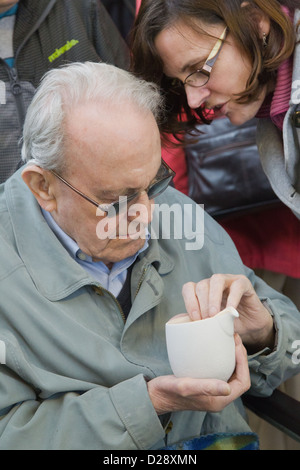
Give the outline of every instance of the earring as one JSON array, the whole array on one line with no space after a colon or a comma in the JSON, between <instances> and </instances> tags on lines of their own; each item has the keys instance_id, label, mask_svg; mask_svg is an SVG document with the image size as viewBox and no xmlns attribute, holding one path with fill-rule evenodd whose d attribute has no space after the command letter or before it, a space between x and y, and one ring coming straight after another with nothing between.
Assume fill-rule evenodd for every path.
<instances>
[{"instance_id":1,"label":"earring","mask_svg":"<svg viewBox=\"0 0 300 470\"><path fill-rule=\"evenodd\" d=\"M264 31L262 39L264 49L265 48L268 46L267 37L266 33Z\"/></svg>"}]
</instances>

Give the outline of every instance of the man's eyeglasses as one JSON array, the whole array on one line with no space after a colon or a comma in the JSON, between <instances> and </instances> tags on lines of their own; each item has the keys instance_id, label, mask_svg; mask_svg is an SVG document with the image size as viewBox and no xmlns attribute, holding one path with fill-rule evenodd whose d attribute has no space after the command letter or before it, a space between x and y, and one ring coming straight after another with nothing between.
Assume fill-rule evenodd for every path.
<instances>
[{"instance_id":1,"label":"man's eyeglasses","mask_svg":"<svg viewBox=\"0 0 300 470\"><path fill-rule=\"evenodd\" d=\"M207 84L209 80L211 73L213 67L220 53L228 32L227 26L218 39L213 48L211 52L205 62L202 68L195 71L191 73L187 76L183 82L178 79L172 79L170 91L177 93L183 90L185 85L193 87L201 87Z\"/></svg>"},{"instance_id":2,"label":"man's eyeglasses","mask_svg":"<svg viewBox=\"0 0 300 470\"><path fill-rule=\"evenodd\" d=\"M111 210L114 210L113 214L116 215L118 214L123 206L127 206L127 203L139 197L140 193L141 192L137 192L129 196L120 196L119 200L111 203L106 204L102 204L94 200L76 188L61 176L54 170L50 170L52 174L76 193L95 206L105 213L112 213ZM171 182L175 175L175 172L162 160L161 165L155 178L153 181L145 191L147 194L150 200L156 197L166 190L166 189Z\"/></svg>"}]
</instances>

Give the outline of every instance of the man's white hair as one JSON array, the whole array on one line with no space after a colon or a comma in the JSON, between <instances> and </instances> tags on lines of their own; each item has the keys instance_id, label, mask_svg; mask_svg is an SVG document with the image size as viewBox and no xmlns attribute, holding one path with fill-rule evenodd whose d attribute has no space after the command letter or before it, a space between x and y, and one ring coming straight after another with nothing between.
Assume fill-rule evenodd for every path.
<instances>
[{"instance_id":1,"label":"man's white hair","mask_svg":"<svg viewBox=\"0 0 300 470\"><path fill-rule=\"evenodd\" d=\"M158 122L163 113L163 100L158 88L155 84L139 79L132 74L109 64L89 62L81 63L76 62L47 72L43 78L27 111L23 132L22 158L24 162L32 161L39 166L47 170L64 168L64 118L75 106L89 102L104 103L111 105L120 105L120 114L122 110L122 103L127 102L135 104L139 109L151 112Z\"/></svg>"}]
</instances>

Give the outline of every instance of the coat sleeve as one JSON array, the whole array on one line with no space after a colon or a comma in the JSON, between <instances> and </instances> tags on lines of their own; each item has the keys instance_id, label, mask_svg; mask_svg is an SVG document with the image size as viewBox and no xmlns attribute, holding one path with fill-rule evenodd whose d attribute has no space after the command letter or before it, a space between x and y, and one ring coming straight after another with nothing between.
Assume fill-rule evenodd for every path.
<instances>
[{"instance_id":1,"label":"coat sleeve","mask_svg":"<svg viewBox=\"0 0 300 470\"><path fill-rule=\"evenodd\" d=\"M8 366L1 364L0 369L0 450L91 450L124 449L129 450L148 449L155 445L163 446L164 430L150 400L145 380L141 374L120 383L110 388L95 385L85 392L75 391L67 391L44 398L32 385L28 383L29 377L25 380ZM32 381L37 371L28 364L19 364L22 368L22 374L31 375ZM14 361L19 361L21 356L19 350L13 349ZM8 356L12 358L12 351L8 351ZM9 349L12 345L5 339Z\"/></svg>"},{"instance_id":2,"label":"coat sleeve","mask_svg":"<svg viewBox=\"0 0 300 470\"><path fill-rule=\"evenodd\" d=\"M255 354L248 356L248 361L251 377L251 387L248 393L257 396L270 396L275 389L282 383L296 374L300 373L300 312L291 300L286 296L273 289L250 269L243 264L233 242L225 230L219 227L217 231L217 224L211 217L206 216L205 220L206 238L206 245L209 251L211 251L214 259L219 261L214 268L215 272L238 274L243 274L248 277L254 288L258 296L273 317L276 334L274 349L271 351L267 349L260 351ZM214 241L214 246L219 246L218 252L213 252L213 245L208 245L209 235L213 233L215 238L217 233L221 234L217 245Z\"/></svg>"},{"instance_id":3,"label":"coat sleeve","mask_svg":"<svg viewBox=\"0 0 300 470\"><path fill-rule=\"evenodd\" d=\"M273 352L267 349L248 356L248 360L251 377L251 387L248 393L252 395L261 396L270 396L277 387L286 380L300 372L300 362L297 358L297 346L300 350L300 312L291 300L286 296L273 289L253 272L253 270L243 265L231 239L226 232L222 230L225 245L222 249L223 255L220 251L220 257L227 253L232 253L231 262L234 267L233 274L243 273L248 277L254 288L258 296L273 317L276 334L276 338Z\"/></svg>"},{"instance_id":4,"label":"coat sleeve","mask_svg":"<svg viewBox=\"0 0 300 470\"><path fill-rule=\"evenodd\" d=\"M290 299L276 291L265 283L262 279L254 275L253 271L245 267L246 274L252 283L258 296L270 313L273 318L275 331L275 345L272 351L267 348L255 354L248 356L248 360L251 377L251 387L248 393L257 396L270 396L277 387L286 380L300 372L299 360L297 360L297 344L299 350L300 344L300 313L296 307Z\"/></svg>"}]
</instances>

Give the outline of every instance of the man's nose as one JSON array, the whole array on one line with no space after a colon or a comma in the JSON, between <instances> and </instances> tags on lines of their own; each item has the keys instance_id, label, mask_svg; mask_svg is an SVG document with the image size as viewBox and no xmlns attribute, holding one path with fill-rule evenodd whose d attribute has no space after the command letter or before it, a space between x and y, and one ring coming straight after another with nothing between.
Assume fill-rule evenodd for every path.
<instances>
[{"instance_id":1,"label":"man's nose","mask_svg":"<svg viewBox=\"0 0 300 470\"><path fill-rule=\"evenodd\" d=\"M185 88L188 104L190 108L195 109L199 108L207 99L210 95L210 91L208 88L204 87L192 87L188 85L185 85Z\"/></svg>"},{"instance_id":2,"label":"man's nose","mask_svg":"<svg viewBox=\"0 0 300 470\"><path fill-rule=\"evenodd\" d=\"M152 199L150 200L146 191L142 191L139 196L132 205L129 206L128 211L128 220L135 220L141 223L146 226L150 223L152 219L152 215L154 204L154 200Z\"/></svg>"}]
</instances>

